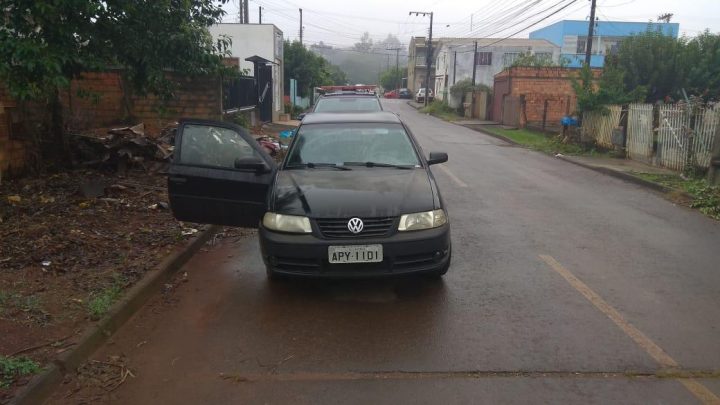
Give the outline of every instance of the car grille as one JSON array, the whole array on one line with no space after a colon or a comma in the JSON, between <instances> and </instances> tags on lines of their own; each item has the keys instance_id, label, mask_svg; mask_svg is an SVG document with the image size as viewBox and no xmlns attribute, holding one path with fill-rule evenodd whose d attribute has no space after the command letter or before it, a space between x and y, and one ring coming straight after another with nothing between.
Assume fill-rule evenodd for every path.
<instances>
[{"instance_id":1,"label":"car grille","mask_svg":"<svg viewBox=\"0 0 720 405\"><path fill-rule=\"evenodd\" d=\"M348 228L348 222L351 218L335 219L316 219L316 222L323 236L329 238L360 238L385 236L389 234L395 222L395 217L383 217L379 218L361 218L364 224L363 229L360 233L356 234L352 233Z\"/></svg>"}]
</instances>

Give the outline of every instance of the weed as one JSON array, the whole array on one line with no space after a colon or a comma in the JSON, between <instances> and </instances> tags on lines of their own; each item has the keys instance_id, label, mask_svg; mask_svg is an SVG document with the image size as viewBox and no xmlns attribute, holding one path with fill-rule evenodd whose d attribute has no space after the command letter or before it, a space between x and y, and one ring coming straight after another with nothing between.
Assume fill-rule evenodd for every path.
<instances>
[{"instance_id":1,"label":"weed","mask_svg":"<svg viewBox=\"0 0 720 405\"><path fill-rule=\"evenodd\" d=\"M0 387L5 388L9 387L17 377L35 374L40 371L40 366L32 360L26 357L8 357L0 355Z\"/></svg>"},{"instance_id":2,"label":"weed","mask_svg":"<svg viewBox=\"0 0 720 405\"><path fill-rule=\"evenodd\" d=\"M421 113L425 113L433 115L445 120L449 121L453 121L462 118L457 115L456 111L452 108L445 102L436 100L431 103L426 107L422 108L419 110Z\"/></svg>"},{"instance_id":3,"label":"weed","mask_svg":"<svg viewBox=\"0 0 720 405\"><path fill-rule=\"evenodd\" d=\"M108 287L96 293L92 294L88 301L87 306L88 314L94 321L99 319L108 312L114 302L120 297L123 287L127 280L123 276L115 274L113 278L112 284Z\"/></svg>"},{"instance_id":4,"label":"weed","mask_svg":"<svg viewBox=\"0 0 720 405\"><path fill-rule=\"evenodd\" d=\"M555 137L549 137L542 133L526 129L506 129L487 126L483 128L483 131L502 136L510 139L517 143L527 147L531 149L540 151L551 154L555 154L560 153L566 155L596 155L602 153L595 149L576 144L563 143Z\"/></svg>"},{"instance_id":5,"label":"weed","mask_svg":"<svg viewBox=\"0 0 720 405\"><path fill-rule=\"evenodd\" d=\"M693 197L693 201L690 203L690 207L695 208L704 214L715 219L720 220L720 187L710 186L703 178L696 178L684 179L678 175L672 174L638 173L634 171L633 175L637 176L646 180L660 184L669 188L685 192Z\"/></svg>"}]
</instances>

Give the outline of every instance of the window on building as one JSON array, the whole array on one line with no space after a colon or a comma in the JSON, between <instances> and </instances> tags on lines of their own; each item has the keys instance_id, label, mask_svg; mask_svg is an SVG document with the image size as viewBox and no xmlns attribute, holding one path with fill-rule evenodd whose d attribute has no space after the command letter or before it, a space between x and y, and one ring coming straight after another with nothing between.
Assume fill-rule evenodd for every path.
<instances>
[{"instance_id":1,"label":"window on building","mask_svg":"<svg viewBox=\"0 0 720 405\"><path fill-rule=\"evenodd\" d=\"M586 50L587 41L587 37L583 36L579 36L577 39L577 44L576 53L579 54L584 54Z\"/></svg>"},{"instance_id":2,"label":"window on building","mask_svg":"<svg viewBox=\"0 0 720 405\"><path fill-rule=\"evenodd\" d=\"M503 56L503 67L507 67L511 66L520 55L521 53L517 52L513 52L511 53L504 53Z\"/></svg>"},{"instance_id":3,"label":"window on building","mask_svg":"<svg viewBox=\"0 0 720 405\"><path fill-rule=\"evenodd\" d=\"M478 65L492 65L492 52L477 52L476 57L475 64Z\"/></svg>"}]
</instances>

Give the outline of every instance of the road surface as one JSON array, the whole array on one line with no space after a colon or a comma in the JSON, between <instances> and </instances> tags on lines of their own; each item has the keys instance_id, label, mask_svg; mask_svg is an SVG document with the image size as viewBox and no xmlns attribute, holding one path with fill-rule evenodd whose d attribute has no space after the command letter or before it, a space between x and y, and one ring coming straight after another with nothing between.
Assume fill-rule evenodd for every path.
<instances>
[{"instance_id":1,"label":"road surface","mask_svg":"<svg viewBox=\"0 0 720 405\"><path fill-rule=\"evenodd\" d=\"M72 381L54 396L53 403L75 403L90 399L127 404L162 403L597 403L712 403L720 392L720 224L638 187L419 113L400 100L384 100L387 109L400 113L426 151L446 151L450 162L432 168L445 198L452 225L453 264L443 281L412 279L356 282L320 281L267 282L254 233L243 239L226 238L220 244L196 255L183 270L189 279L143 309L93 357L100 360L121 356L134 374L110 394L93 388L70 390L85 383Z\"/></svg>"}]
</instances>

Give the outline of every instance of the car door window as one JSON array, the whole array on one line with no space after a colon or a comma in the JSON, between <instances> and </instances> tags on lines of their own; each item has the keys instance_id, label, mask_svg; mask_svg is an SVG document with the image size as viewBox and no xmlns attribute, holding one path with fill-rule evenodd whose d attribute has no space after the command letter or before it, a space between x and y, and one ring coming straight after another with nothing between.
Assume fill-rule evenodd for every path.
<instances>
[{"instance_id":1,"label":"car door window","mask_svg":"<svg viewBox=\"0 0 720 405\"><path fill-rule=\"evenodd\" d=\"M239 133L232 129L208 125L193 124L184 126L178 162L182 164L226 168L233 169L236 159L250 158L254 157L261 158L259 154Z\"/></svg>"}]
</instances>

